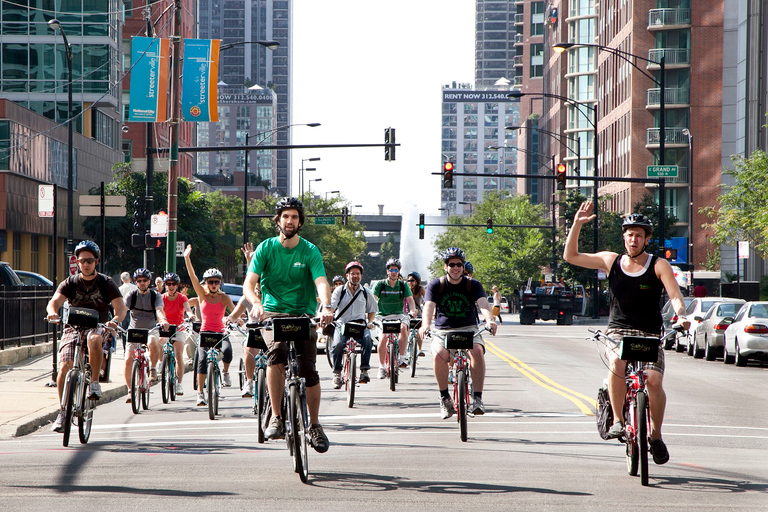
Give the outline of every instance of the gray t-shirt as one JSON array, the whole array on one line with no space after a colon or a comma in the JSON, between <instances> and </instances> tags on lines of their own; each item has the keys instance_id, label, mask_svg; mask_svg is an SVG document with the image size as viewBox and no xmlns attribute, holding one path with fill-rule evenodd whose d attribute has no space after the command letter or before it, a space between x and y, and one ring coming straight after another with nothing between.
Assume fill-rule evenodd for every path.
<instances>
[{"instance_id":1,"label":"gray t-shirt","mask_svg":"<svg viewBox=\"0 0 768 512\"><path fill-rule=\"evenodd\" d=\"M131 308L132 297L136 295L136 301L134 306L130 313L130 321L129 328L152 329L158 323L155 314L156 308L163 308L164 304L161 293L154 292L156 297L154 307L151 303L151 298L152 292L148 290L144 295L137 290L131 292L124 297L124 302L127 308Z\"/></svg>"}]
</instances>

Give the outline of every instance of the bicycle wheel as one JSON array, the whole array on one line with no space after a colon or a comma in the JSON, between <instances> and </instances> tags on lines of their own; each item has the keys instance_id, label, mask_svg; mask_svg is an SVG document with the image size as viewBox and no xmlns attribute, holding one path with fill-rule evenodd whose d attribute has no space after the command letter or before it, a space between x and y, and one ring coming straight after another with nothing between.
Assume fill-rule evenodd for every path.
<instances>
[{"instance_id":1,"label":"bicycle wheel","mask_svg":"<svg viewBox=\"0 0 768 512\"><path fill-rule=\"evenodd\" d=\"M644 392L637 393L637 409L638 431L639 465L641 481L641 485L647 486L649 481L648 468L648 420L647 397Z\"/></svg>"},{"instance_id":2,"label":"bicycle wheel","mask_svg":"<svg viewBox=\"0 0 768 512\"><path fill-rule=\"evenodd\" d=\"M390 390L395 391L396 387L398 367L398 362L397 351L394 343L389 343L389 348L388 352L389 360L389 370Z\"/></svg>"},{"instance_id":3,"label":"bicycle wheel","mask_svg":"<svg viewBox=\"0 0 768 512\"><path fill-rule=\"evenodd\" d=\"M161 371L161 377L162 399L163 403L165 404L169 403L170 399L171 378L169 364L169 358L167 353L163 355Z\"/></svg>"},{"instance_id":4,"label":"bicycle wheel","mask_svg":"<svg viewBox=\"0 0 768 512\"><path fill-rule=\"evenodd\" d=\"M625 421L625 430L626 458L628 474L631 476L636 476L638 472L639 458L639 450L638 450L633 409L625 405L624 411Z\"/></svg>"},{"instance_id":5,"label":"bicycle wheel","mask_svg":"<svg viewBox=\"0 0 768 512\"><path fill-rule=\"evenodd\" d=\"M357 378L356 369L356 353L353 351L347 354L346 369L345 375L346 375L345 383L347 394L347 404L349 408L353 408L354 402Z\"/></svg>"},{"instance_id":6,"label":"bicycle wheel","mask_svg":"<svg viewBox=\"0 0 768 512\"><path fill-rule=\"evenodd\" d=\"M214 390L214 415L219 415L219 401L221 392L222 382L222 374L217 364L215 370L216 374Z\"/></svg>"},{"instance_id":7,"label":"bicycle wheel","mask_svg":"<svg viewBox=\"0 0 768 512\"><path fill-rule=\"evenodd\" d=\"M78 430L80 443L85 444L88 442L91 430L94 405L94 401L89 399L88 398L88 386L84 384L81 396L81 402L78 413Z\"/></svg>"},{"instance_id":8,"label":"bicycle wheel","mask_svg":"<svg viewBox=\"0 0 768 512\"><path fill-rule=\"evenodd\" d=\"M197 376L198 372L197 371L199 361L198 359L199 357L197 349L194 353L193 364L193 373L192 377L193 383L193 390L197 391L198 389L198 381ZM201 392L204 390L200 390Z\"/></svg>"},{"instance_id":9,"label":"bicycle wheel","mask_svg":"<svg viewBox=\"0 0 768 512\"><path fill-rule=\"evenodd\" d=\"M175 354L172 352L168 354L169 364L168 363L169 380L169 394L171 402L176 400L176 386L178 379L176 371L176 367Z\"/></svg>"},{"instance_id":10,"label":"bicycle wheel","mask_svg":"<svg viewBox=\"0 0 768 512\"><path fill-rule=\"evenodd\" d=\"M245 364L243 358L240 358L239 365L238 373L239 385L240 391L242 391L245 383L246 378L245 377Z\"/></svg>"},{"instance_id":11,"label":"bicycle wheel","mask_svg":"<svg viewBox=\"0 0 768 512\"><path fill-rule=\"evenodd\" d=\"M292 424L291 434L293 438L294 452L294 469L299 475L302 482L306 483L308 479L307 433L304 418L304 414L301 401L301 397L298 388L298 384L291 385L290 398L290 420Z\"/></svg>"},{"instance_id":12,"label":"bicycle wheel","mask_svg":"<svg viewBox=\"0 0 768 512\"><path fill-rule=\"evenodd\" d=\"M149 361L145 360L142 365L143 371L141 372L142 378L141 387L140 385L141 392L141 396L142 408L147 411L149 407L149 397L150 393L151 383L149 372Z\"/></svg>"},{"instance_id":13,"label":"bicycle wheel","mask_svg":"<svg viewBox=\"0 0 768 512\"><path fill-rule=\"evenodd\" d=\"M467 387L466 374L465 370L459 370L457 373L457 412L460 429L460 437L462 442L467 442Z\"/></svg>"},{"instance_id":14,"label":"bicycle wheel","mask_svg":"<svg viewBox=\"0 0 768 512\"><path fill-rule=\"evenodd\" d=\"M139 400L140 402L141 368L138 359L134 359L131 372L131 387L130 391L131 401L131 407L134 414L139 414L140 407Z\"/></svg>"},{"instance_id":15,"label":"bicycle wheel","mask_svg":"<svg viewBox=\"0 0 768 512\"><path fill-rule=\"evenodd\" d=\"M333 369L332 347L333 343L333 338L331 337L326 336L326 343L325 352L328 363L330 368Z\"/></svg>"},{"instance_id":16,"label":"bicycle wheel","mask_svg":"<svg viewBox=\"0 0 768 512\"><path fill-rule=\"evenodd\" d=\"M418 346L418 341L415 335L413 335L410 344L410 360L411 378L415 377L416 368L419 351Z\"/></svg>"},{"instance_id":17,"label":"bicycle wheel","mask_svg":"<svg viewBox=\"0 0 768 512\"><path fill-rule=\"evenodd\" d=\"M256 405L258 420L258 427L257 440L259 444L264 443L265 438L264 433L263 421L266 410L267 402L266 375L266 368L260 366L257 371L256 384L257 387L255 395L256 399Z\"/></svg>"},{"instance_id":18,"label":"bicycle wheel","mask_svg":"<svg viewBox=\"0 0 768 512\"><path fill-rule=\"evenodd\" d=\"M216 385L215 381L216 377L216 370L215 368L216 364L210 361L208 364L206 384L207 390L207 399L208 403L209 419L211 420L215 420L214 400L216 393L215 389Z\"/></svg>"},{"instance_id":19,"label":"bicycle wheel","mask_svg":"<svg viewBox=\"0 0 768 512\"><path fill-rule=\"evenodd\" d=\"M66 403L64 410L65 414L63 426L63 446L67 447L69 443L74 410L75 412L75 399L77 395L77 390L79 379L79 373L75 371L70 371L68 377L67 377L65 393Z\"/></svg>"}]
</instances>

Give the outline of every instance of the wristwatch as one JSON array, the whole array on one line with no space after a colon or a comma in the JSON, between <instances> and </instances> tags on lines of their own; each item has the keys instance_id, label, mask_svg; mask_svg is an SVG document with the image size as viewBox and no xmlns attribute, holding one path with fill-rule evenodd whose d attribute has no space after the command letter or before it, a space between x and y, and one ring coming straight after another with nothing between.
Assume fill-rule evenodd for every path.
<instances>
[{"instance_id":1,"label":"wristwatch","mask_svg":"<svg viewBox=\"0 0 768 512\"><path fill-rule=\"evenodd\" d=\"M326 304L322 306L324 307L322 308L327 309L333 309L331 305L330 304Z\"/></svg>"}]
</instances>

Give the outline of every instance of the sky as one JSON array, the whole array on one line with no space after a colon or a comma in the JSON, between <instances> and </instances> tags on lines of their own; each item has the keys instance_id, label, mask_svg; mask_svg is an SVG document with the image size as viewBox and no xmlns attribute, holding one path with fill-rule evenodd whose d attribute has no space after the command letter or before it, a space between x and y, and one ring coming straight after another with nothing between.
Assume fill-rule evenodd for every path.
<instances>
[{"instance_id":1,"label":"sky","mask_svg":"<svg viewBox=\"0 0 768 512\"><path fill-rule=\"evenodd\" d=\"M310 179L322 179L311 183L311 191L323 196L337 189L351 205L364 205L354 212L375 213L384 204L384 214L402 213L416 204L419 212L436 215L440 206L440 177L430 174L441 170L441 89L444 84L474 82L474 28L475 2L471 0L392 0L387 2L294 0L293 83L292 123L321 123L320 127L293 127L293 144L354 144L383 143L385 127L396 128L396 161L384 161L384 148L293 150L292 180L296 184L303 159L321 157L320 161L304 163L304 167L316 167L316 172L305 172L305 190Z\"/></svg>"}]
</instances>

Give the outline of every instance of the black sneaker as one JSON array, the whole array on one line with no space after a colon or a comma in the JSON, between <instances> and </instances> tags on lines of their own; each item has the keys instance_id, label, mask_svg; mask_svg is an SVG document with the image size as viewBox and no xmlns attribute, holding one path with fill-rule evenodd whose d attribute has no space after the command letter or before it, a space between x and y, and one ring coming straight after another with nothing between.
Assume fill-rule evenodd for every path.
<instances>
[{"instance_id":1,"label":"black sneaker","mask_svg":"<svg viewBox=\"0 0 768 512\"><path fill-rule=\"evenodd\" d=\"M607 433L608 439L615 439L623 437L624 433L624 425L620 422L616 421L610 428Z\"/></svg>"},{"instance_id":2,"label":"black sneaker","mask_svg":"<svg viewBox=\"0 0 768 512\"><path fill-rule=\"evenodd\" d=\"M660 439L650 440L649 449L652 455L655 464L660 465L665 464L669 459L669 454L666 446L664 442Z\"/></svg>"},{"instance_id":3,"label":"black sneaker","mask_svg":"<svg viewBox=\"0 0 768 512\"><path fill-rule=\"evenodd\" d=\"M318 424L318 425L311 426L308 433L310 438L309 440L312 447L319 453L324 453L328 451L329 446L329 442L327 437L324 433L322 426Z\"/></svg>"},{"instance_id":4,"label":"black sneaker","mask_svg":"<svg viewBox=\"0 0 768 512\"><path fill-rule=\"evenodd\" d=\"M361 384L368 383L370 382L370 378L367 370L362 370L358 382Z\"/></svg>"}]
</instances>

